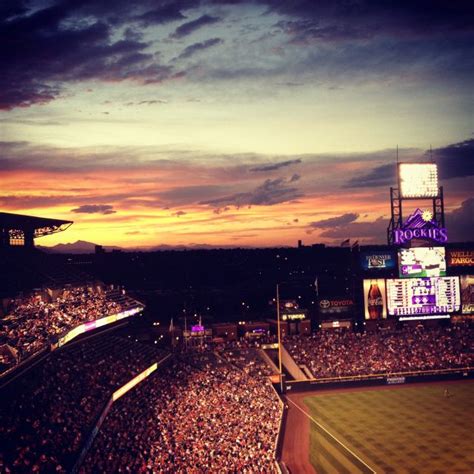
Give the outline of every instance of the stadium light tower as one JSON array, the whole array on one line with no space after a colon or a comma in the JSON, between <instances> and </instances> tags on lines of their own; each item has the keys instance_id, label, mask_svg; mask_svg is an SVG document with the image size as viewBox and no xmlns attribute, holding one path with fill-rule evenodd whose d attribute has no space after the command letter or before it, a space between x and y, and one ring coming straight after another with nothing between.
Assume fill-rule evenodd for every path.
<instances>
[{"instance_id":1,"label":"stadium light tower","mask_svg":"<svg viewBox=\"0 0 474 474\"><path fill-rule=\"evenodd\" d=\"M397 163L398 179L398 187L394 188L390 187L391 207L391 219L387 231L387 240L389 245L394 245L394 233L403 227L403 202L407 200L430 200L432 205L431 217L438 227L444 228L445 224L444 219L444 208L443 187L438 185L438 171L436 163Z\"/></svg>"}]
</instances>

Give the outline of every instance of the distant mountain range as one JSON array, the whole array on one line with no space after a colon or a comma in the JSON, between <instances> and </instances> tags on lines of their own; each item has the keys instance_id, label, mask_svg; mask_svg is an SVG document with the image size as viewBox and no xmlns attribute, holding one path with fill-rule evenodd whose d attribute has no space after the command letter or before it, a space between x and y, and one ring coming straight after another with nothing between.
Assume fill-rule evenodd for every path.
<instances>
[{"instance_id":1,"label":"distant mountain range","mask_svg":"<svg viewBox=\"0 0 474 474\"><path fill-rule=\"evenodd\" d=\"M88 241L79 240L73 243L60 244L50 247L43 246L37 245L36 247L41 250L47 253L59 253L82 254L86 254L95 253L96 244ZM119 247L111 246L103 246L104 250L108 251L115 250L124 250Z\"/></svg>"},{"instance_id":2,"label":"distant mountain range","mask_svg":"<svg viewBox=\"0 0 474 474\"><path fill-rule=\"evenodd\" d=\"M172 250L189 250L210 249L221 248L225 249L236 248L236 246L214 246L206 244L192 244L187 246L183 245L179 245L175 246L162 244L163 245L128 248L124 248L116 246L103 246L103 248L106 252L110 252L114 250L118 250L126 252L140 251L143 252L161 251ZM96 244L88 241L79 240L73 243L59 244L49 247L39 245L35 246L40 250L47 253L76 254L88 254L95 253Z\"/></svg>"}]
</instances>

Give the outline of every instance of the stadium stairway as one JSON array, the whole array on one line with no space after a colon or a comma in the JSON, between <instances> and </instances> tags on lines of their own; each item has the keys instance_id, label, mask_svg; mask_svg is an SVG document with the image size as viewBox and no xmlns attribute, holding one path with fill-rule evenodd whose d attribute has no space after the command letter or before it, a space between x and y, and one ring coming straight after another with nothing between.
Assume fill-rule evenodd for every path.
<instances>
[{"instance_id":1,"label":"stadium stairway","mask_svg":"<svg viewBox=\"0 0 474 474\"><path fill-rule=\"evenodd\" d=\"M259 349L258 352L260 355L260 356L265 362L272 370L275 374L278 374L279 372L278 368L272 360L263 349Z\"/></svg>"},{"instance_id":2,"label":"stadium stairway","mask_svg":"<svg viewBox=\"0 0 474 474\"><path fill-rule=\"evenodd\" d=\"M309 379L296 363L283 344L282 345L282 352L281 350L282 363L284 367L294 380L305 380Z\"/></svg>"},{"instance_id":3,"label":"stadium stairway","mask_svg":"<svg viewBox=\"0 0 474 474\"><path fill-rule=\"evenodd\" d=\"M304 373L305 373L307 378L312 379L314 379L315 378L313 374L311 372L309 368L305 365L300 365L300 367Z\"/></svg>"}]
</instances>

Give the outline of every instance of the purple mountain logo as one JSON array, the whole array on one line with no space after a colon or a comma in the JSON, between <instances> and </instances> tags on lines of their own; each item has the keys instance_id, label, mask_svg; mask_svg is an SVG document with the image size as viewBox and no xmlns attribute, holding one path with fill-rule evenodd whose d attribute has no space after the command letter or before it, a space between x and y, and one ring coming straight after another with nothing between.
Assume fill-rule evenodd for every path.
<instances>
[{"instance_id":1,"label":"purple mountain logo","mask_svg":"<svg viewBox=\"0 0 474 474\"><path fill-rule=\"evenodd\" d=\"M394 243L400 245L408 242L415 238L416 239L420 239L429 240L441 243L447 242L447 232L445 228L439 227L434 219L431 211L423 211L418 209L410 216L409 216L403 226L399 229L394 229L393 233Z\"/></svg>"}]
</instances>

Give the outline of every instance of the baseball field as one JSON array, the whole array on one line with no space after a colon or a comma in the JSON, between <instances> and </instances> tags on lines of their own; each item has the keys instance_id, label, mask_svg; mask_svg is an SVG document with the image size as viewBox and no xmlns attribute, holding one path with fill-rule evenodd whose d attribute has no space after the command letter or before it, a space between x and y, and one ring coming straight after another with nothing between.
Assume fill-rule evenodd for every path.
<instances>
[{"instance_id":1,"label":"baseball field","mask_svg":"<svg viewBox=\"0 0 474 474\"><path fill-rule=\"evenodd\" d=\"M306 454L309 459L307 468L289 469L293 472L309 472L314 470L319 473L354 473L358 472L397 473L474 473L474 383L460 382L456 383L442 383L389 387L379 389L331 391L318 393L293 395L288 399L294 411L298 411L299 423L307 423L306 429L299 430L302 436L309 437Z\"/></svg>"}]
</instances>

